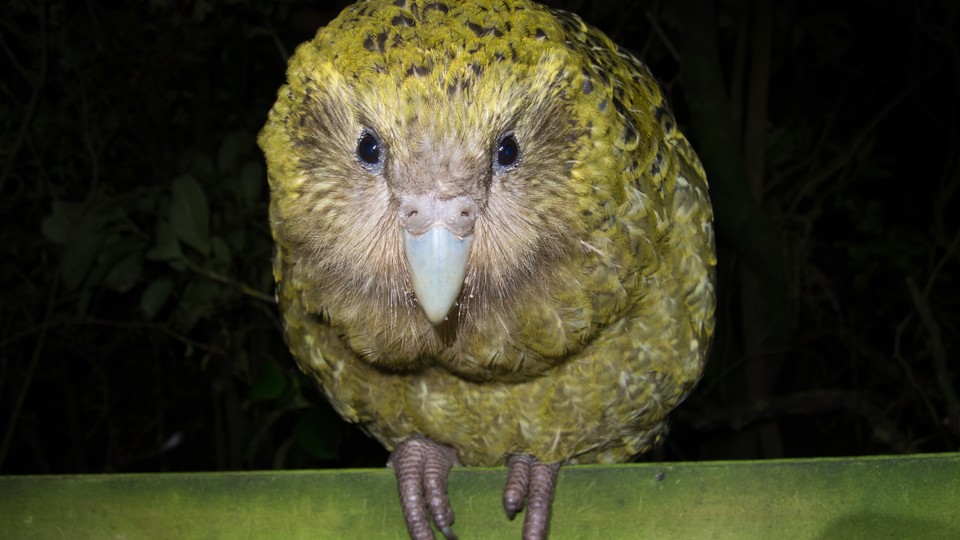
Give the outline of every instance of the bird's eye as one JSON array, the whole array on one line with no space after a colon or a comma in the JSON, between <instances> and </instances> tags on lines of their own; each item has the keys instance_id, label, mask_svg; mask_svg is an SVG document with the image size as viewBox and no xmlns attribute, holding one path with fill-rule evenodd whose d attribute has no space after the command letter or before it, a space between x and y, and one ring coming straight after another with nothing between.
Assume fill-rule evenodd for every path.
<instances>
[{"instance_id":1,"label":"bird's eye","mask_svg":"<svg viewBox=\"0 0 960 540\"><path fill-rule=\"evenodd\" d=\"M368 131L364 131L357 144L356 154L362 165L368 167L375 167L381 164L381 144L378 138L372 133Z\"/></svg>"},{"instance_id":2,"label":"bird's eye","mask_svg":"<svg viewBox=\"0 0 960 540\"><path fill-rule=\"evenodd\" d=\"M518 164L520 156L520 149L515 136L511 134L502 138L499 143L497 149L497 154L495 160L495 169L503 170L515 167Z\"/></svg>"}]
</instances>

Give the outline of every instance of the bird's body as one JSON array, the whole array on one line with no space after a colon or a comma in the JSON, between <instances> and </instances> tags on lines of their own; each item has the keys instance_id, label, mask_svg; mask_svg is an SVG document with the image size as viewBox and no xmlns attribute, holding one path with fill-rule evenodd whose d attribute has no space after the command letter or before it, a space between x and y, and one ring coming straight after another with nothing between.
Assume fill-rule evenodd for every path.
<instances>
[{"instance_id":1,"label":"bird's body","mask_svg":"<svg viewBox=\"0 0 960 540\"><path fill-rule=\"evenodd\" d=\"M271 225L276 243L275 274L288 342L302 369L315 377L341 416L360 425L391 450L415 435L452 448L463 465L501 465L514 455L528 455L543 463L620 462L649 449L664 429L667 414L690 391L700 376L713 331L714 265L712 217L703 170L645 66L577 17L528 2L372 2L354 4L297 51L261 138L271 183ZM436 316L428 314L433 301L417 282L426 272L413 258L410 240L434 225L449 245L464 252L458 280Z\"/></svg>"}]
</instances>

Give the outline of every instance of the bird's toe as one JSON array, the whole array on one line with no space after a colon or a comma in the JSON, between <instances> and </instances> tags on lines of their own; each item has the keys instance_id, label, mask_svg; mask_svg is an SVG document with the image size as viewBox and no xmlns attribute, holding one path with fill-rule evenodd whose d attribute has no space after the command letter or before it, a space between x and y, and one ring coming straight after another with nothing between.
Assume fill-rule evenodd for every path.
<instances>
[{"instance_id":1,"label":"bird's toe","mask_svg":"<svg viewBox=\"0 0 960 540\"><path fill-rule=\"evenodd\" d=\"M504 490L503 503L508 516L511 519L526 506L526 512L523 528L523 539L528 540L541 540L546 538L550 519L551 505L558 471L560 467L560 463L545 464L528 455L513 455L508 462L508 479Z\"/></svg>"},{"instance_id":2,"label":"bird's toe","mask_svg":"<svg viewBox=\"0 0 960 540\"><path fill-rule=\"evenodd\" d=\"M430 518L447 540L454 540L456 537L452 530L454 515L447 496L447 478L450 468L458 462L454 449L421 436L415 436L400 443L391 454L390 461L395 470L404 518L411 537L415 540L434 540L434 535L430 525Z\"/></svg>"}]
</instances>

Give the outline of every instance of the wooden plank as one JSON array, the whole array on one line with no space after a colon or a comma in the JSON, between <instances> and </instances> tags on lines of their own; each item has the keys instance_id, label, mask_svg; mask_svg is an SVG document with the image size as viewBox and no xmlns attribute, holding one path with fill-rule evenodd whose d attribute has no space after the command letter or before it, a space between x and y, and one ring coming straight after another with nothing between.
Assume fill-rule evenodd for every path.
<instances>
[{"instance_id":1,"label":"wooden plank","mask_svg":"<svg viewBox=\"0 0 960 540\"><path fill-rule=\"evenodd\" d=\"M960 453L905 456L764 461L643 464L612 466L570 466L561 470L551 529L551 539L681 538L782 539L960 538ZM260 472L0 477L0 539L203 538L299 539L406 538L392 471L386 469ZM520 538L520 519L508 522L499 503L505 469L457 468L451 474L450 497L456 513L455 531L464 539Z\"/></svg>"}]
</instances>

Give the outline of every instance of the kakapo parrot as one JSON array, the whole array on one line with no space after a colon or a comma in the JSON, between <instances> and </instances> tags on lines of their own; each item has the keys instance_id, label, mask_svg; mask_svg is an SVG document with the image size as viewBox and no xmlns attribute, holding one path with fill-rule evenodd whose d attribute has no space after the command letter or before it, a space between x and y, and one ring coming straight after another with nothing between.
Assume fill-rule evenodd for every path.
<instances>
[{"instance_id":1,"label":"kakapo parrot","mask_svg":"<svg viewBox=\"0 0 960 540\"><path fill-rule=\"evenodd\" d=\"M314 378L339 414L381 442L391 453L408 531L416 539L434 538L431 523L447 538L455 538L445 482L452 465L508 465L503 503L509 518L526 508L523 529L525 538L545 538L560 464L623 462L650 449L665 432L667 415L694 387L702 372L714 329L716 263L711 208L704 171L645 64L575 15L523 0L372 0L351 5L296 50L258 143L266 157L271 194L269 219L276 247L274 273L287 342L301 369Z\"/></svg>"}]
</instances>

